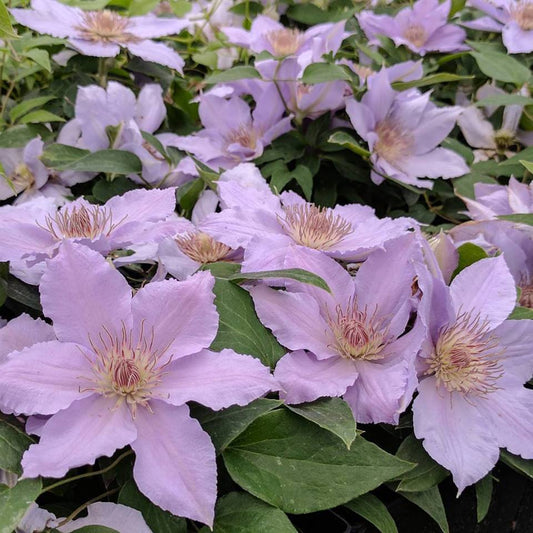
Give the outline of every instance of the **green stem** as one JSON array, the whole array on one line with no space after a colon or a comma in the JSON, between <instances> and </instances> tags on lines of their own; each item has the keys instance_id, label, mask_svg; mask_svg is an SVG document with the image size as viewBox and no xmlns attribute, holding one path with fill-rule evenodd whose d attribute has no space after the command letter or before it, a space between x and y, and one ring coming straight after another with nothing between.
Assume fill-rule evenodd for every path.
<instances>
[{"instance_id":1,"label":"green stem","mask_svg":"<svg viewBox=\"0 0 533 533\"><path fill-rule=\"evenodd\" d=\"M106 57L101 57L98 61L98 72L97 76L101 87L105 88L107 84L107 76L108 72L107 59Z\"/></svg>"},{"instance_id":2,"label":"green stem","mask_svg":"<svg viewBox=\"0 0 533 533\"><path fill-rule=\"evenodd\" d=\"M132 450L128 450L119 456L115 461L105 468L97 471L82 474L66 479L61 480L48 486L43 488L40 494L47 492L65 484L81 479L105 473L111 470L120 462L126 457L134 453Z\"/></svg>"}]
</instances>

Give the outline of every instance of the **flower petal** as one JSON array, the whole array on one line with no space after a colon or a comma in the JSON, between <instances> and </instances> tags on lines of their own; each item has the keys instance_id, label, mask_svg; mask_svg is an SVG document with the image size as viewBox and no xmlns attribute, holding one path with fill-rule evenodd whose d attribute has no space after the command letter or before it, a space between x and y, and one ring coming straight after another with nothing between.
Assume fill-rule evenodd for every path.
<instances>
[{"instance_id":1,"label":"flower petal","mask_svg":"<svg viewBox=\"0 0 533 533\"><path fill-rule=\"evenodd\" d=\"M216 471L215 450L208 435L203 430L197 420L190 418L188 406L171 406L159 401L152 401L153 415L145 410L139 411L135 421L139 437L131 444L137 456L134 467L134 478L140 490L153 502L160 507L174 514L203 522L211 527L213 522L216 496Z\"/></svg>"},{"instance_id":2,"label":"flower petal","mask_svg":"<svg viewBox=\"0 0 533 533\"><path fill-rule=\"evenodd\" d=\"M219 353L206 350L175 361L165 368L165 375L162 383L154 390L154 394L158 396L163 400L174 405L181 405L188 401L195 401L214 410L222 409L231 405L244 405L278 387L269 370L257 359L247 355L241 355L229 349L224 349Z\"/></svg>"},{"instance_id":3,"label":"flower petal","mask_svg":"<svg viewBox=\"0 0 533 533\"><path fill-rule=\"evenodd\" d=\"M181 57L177 52L165 44L148 40L144 40L139 42L131 42L127 43L126 47L132 54L137 56L146 61L154 62L176 70L181 74L183 73L184 60Z\"/></svg>"},{"instance_id":4,"label":"flower petal","mask_svg":"<svg viewBox=\"0 0 533 533\"><path fill-rule=\"evenodd\" d=\"M274 375L281 385L283 390L283 397L287 404L295 404L313 401L321 397L340 397L345 393L347 388L352 386L358 375L354 362L338 357L320 360L312 353L300 350L286 354L277 364Z\"/></svg>"},{"instance_id":5,"label":"flower petal","mask_svg":"<svg viewBox=\"0 0 533 533\"><path fill-rule=\"evenodd\" d=\"M62 409L67 408L73 402L93 393L79 391L88 383L81 377L91 375L90 365L82 353L79 346L73 343L61 343L57 341L50 341L36 344L19 352L14 352L7 357L0 367L0 406L2 410L29 415L34 414L53 414Z\"/></svg>"},{"instance_id":6,"label":"flower petal","mask_svg":"<svg viewBox=\"0 0 533 533\"><path fill-rule=\"evenodd\" d=\"M149 335L153 334L153 349L163 351L173 358L177 358L195 353L209 346L216 336L219 317L214 304L214 297L213 288L215 280L209 272L200 272L184 281L170 280L149 283L137 292L132 302L132 309L134 320L134 337L140 334L142 330Z\"/></svg>"},{"instance_id":7,"label":"flower petal","mask_svg":"<svg viewBox=\"0 0 533 533\"><path fill-rule=\"evenodd\" d=\"M40 319L34 319L25 313L7 323L5 326L0 329L0 361L3 361L4 356L14 351L19 350L40 342L49 341L55 339L55 335L52 326Z\"/></svg>"},{"instance_id":8,"label":"flower petal","mask_svg":"<svg viewBox=\"0 0 533 533\"><path fill-rule=\"evenodd\" d=\"M89 347L89 337L95 343L104 327L112 334L118 334L124 325L128 330L131 326L131 288L121 274L110 266L101 255L86 247L65 241L61 246L57 256L48 263L48 268L42 278L40 289L44 314L53 320L54 329L59 340L76 342Z\"/></svg>"},{"instance_id":9,"label":"flower petal","mask_svg":"<svg viewBox=\"0 0 533 533\"><path fill-rule=\"evenodd\" d=\"M39 444L32 445L23 456L22 467L26 478L41 476L48 477L63 477L69 469L94 463L97 458L103 456L110 456L117 450L133 442L138 435L129 410L124 403L115 409L115 399L92 394L92 396L75 402L68 408L54 415L44 426Z\"/></svg>"}]
</instances>

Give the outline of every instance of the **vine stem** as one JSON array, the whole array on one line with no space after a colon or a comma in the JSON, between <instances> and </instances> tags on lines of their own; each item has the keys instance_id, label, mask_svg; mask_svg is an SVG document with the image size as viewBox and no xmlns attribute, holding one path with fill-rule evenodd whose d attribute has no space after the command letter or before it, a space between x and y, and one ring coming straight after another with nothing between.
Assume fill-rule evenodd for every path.
<instances>
[{"instance_id":1,"label":"vine stem","mask_svg":"<svg viewBox=\"0 0 533 533\"><path fill-rule=\"evenodd\" d=\"M40 494L47 492L65 484L81 479L86 478L105 473L111 470L120 462L126 457L133 454L133 450L128 450L119 456L115 461L105 468L97 471L85 473L61 480L48 486L43 488Z\"/></svg>"}]
</instances>

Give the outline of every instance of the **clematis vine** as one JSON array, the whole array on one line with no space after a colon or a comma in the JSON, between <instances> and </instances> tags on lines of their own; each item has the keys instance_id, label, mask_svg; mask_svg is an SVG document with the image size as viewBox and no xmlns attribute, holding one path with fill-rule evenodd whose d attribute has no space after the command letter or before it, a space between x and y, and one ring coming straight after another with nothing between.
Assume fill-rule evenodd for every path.
<instances>
[{"instance_id":1,"label":"clematis vine","mask_svg":"<svg viewBox=\"0 0 533 533\"><path fill-rule=\"evenodd\" d=\"M129 283L99 254L79 244L66 242L49 264L40 286L43 313L52 320L55 338L9 354L1 363L0 382L0 409L6 413L50 415L40 430L40 441L25 452L22 463L24 477L63 477L69 469L93 463L98 457L111 455L118 449L131 445L136 457L133 474L139 489L156 504L172 513L212 525L216 495L216 474L215 451L210 439L196 420L190 417L186 401L195 401L216 410L235 404L243 405L277 387L268 369L258 360L226 349L219 353L207 350L218 330L218 314L214 305L214 278L206 271L181 282L170 280L150 283L139 290L132 299Z\"/></svg>"},{"instance_id":2,"label":"clematis vine","mask_svg":"<svg viewBox=\"0 0 533 533\"><path fill-rule=\"evenodd\" d=\"M152 61L172 68L182 73L184 62L176 51L164 44L153 41L153 38L180 33L188 25L188 21L175 18L159 18L153 15L126 18L111 10L85 11L77 7L71 7L54 0L32 0L30 9L16 8L9 10L17 22L38 32L52 35L61 38L67 38L70 45L81 54L99 57L114 57L119 54L121 48L125 48L131 53L147 61Z\"/></svg>"},{"instance_id":3,"label":"clematis vine","mask_svg":"<svg viewBox=\"0 0 533 533\"><path fill-rule=\"evenodd\" d=\"M413 405L415 435L423 441L424 449L440 464L452 472L454 481L460 492L486 475L499 459L499 448L505 447L512 453L528 459L533 458L533 392L522 386L533 375L533 360L530 347L533 340L533 323L529 320L505 320L515 306L516 296L515 284L503 257L479 260L456 276L449 287L439 280L419 272L419 284L424 294L419 307L419 314L429 333L421 354L418 393Z\"/></svg>"},{"instance_id":4,"label":"clematis vine","mask_svg":"<svg viewBox=\"0 0 533 533\"><path fill-rule=\"evenodd\" d=\"M342 396L351 407L357 421L364 423L397 423L399 415L408 405L415 385L414 360L423 338L420 323L405 334L413 303L411 299L414 276L413 260L417 255L414 235L407 235L386 243L385 249L373 252L361 266L354 278L335 261L318 252L292 247L285 262L285 268L303 268L321 276L328 284L332 292L298 283L287 283L287 289L282 291L259 285L250 290L259 318L289 351L278 363L274 375L280 383L286 403L308 402L324 396Z\"/></svg>"},{"instance_id":5,"label":"clematis vine","mask_svg":"<svg viewBox=\"0 0 533 533\"><path fill-rule=\"evenodd\" d=\"M464 43L466 32L460 27L447 23L451 7L451 0L446 0L440 4L437 0L417 0L412 7L406 7L401 10L393 17L386 15L377 15L372 11L364 11L357 15L357 20L368 38L370 44L380 45L379 36L385 36L391 38L397 46L404 45L414 52L424 56L428 52L455 52L469 49Z\"/></svg>"},{"instance_id":6,"label":"clematis vine","mask_svg":"<svg viewBox=\"0 0 533 533\"><path fill-rule=\"evenodd\" d=\"M470 0L469 4L488 15L468 22L462 23L467 27L478 30L494 32L501 32L504 45L511 54L526 53L533 51L533 2L530 0L495 0L490 2L485 0Z\"/></svg>"},{"instance_id":7,"label":"clematis vine","mask_svg":"<svg viewBox=\"0 0 533 533\"><path fill-rule=\"evenodd\" d=\"M371 176L373 182L377 184L383 183L384 177L390 177L408 184L426 188L432 188L432 182L420 178L451 178L461 176L470 171L464 159L453 151L438 146L450 132L462 111L461 107L437 107L430 100L430 93L421 93L415 89L399 92L393 91L386 71L382 69L379 73L368 79L368 90L359 102L352 98L346 104L346 111L357 133L368 143L371 154L370 160L374 166Z\"/></svg>"}]
</instances>

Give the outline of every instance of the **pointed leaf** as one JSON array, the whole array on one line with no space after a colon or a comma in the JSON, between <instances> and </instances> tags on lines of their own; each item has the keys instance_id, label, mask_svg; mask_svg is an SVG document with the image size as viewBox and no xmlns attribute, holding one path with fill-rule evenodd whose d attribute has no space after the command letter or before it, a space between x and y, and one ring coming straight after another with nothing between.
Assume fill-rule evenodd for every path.
<instances>
[{"instance_id":1,"label":"pointed leaf","mask_svg":"<svg viewBox=\"0 0 533 533\"><path fill-rule=\"evenodd\" d=\"M347 508L359 515L371 523L382 533L398 533L396 525L392 517L387 508L377 497L370 493L361 496L345 504Z\"/></svg>"},{"instance_id":2,"label":"pointed leaf","mask_svg":"<svg viewBox=\"0 0 533 533\"><path fill-rule=\"evenodd\" d=\"M31 505L39 495L42 487L41 478L34 479L25 479L18 482L14 487L10 488L0 485L0 533L12 533L16 528Z\"/></svg>"},{"instance_id":3,"label":"pointed leaf","mask_svg":"<svg viewBox=\"0 0 533 533\"><path fill-rule=\"evenodd\" d=\"M291 279L316 286L325 290L330 293L331 291L324 279L313 273L303 269L297 268L285 269L268 271L254 272L241 272L232 276L227 279L234 280L258 280L272 278L287 278Z\"/></svg>"},{"instance_id":4,"label":"pointed leaf","mask_svg":"<svg viewBox=\"0 0 533 533\"><path fill-rule=\"evenodd\" d=\"M20 463L23 454L33 441L30 437L5 420L0 419L0 469L6 470L18 475L22 474Z\"/></svg>"},{"instance_id":5,"label":"pointed leaf","mask_svg":"<svg viewBox=\"0 0 533 533\"><path fill-rule=\"evenodd\" d=\"M449 533L449 528L444 507L438 486L435 486L430 489L420 492L405 492L399 491L397 492L411 502L419 507L429 515L439 526L443 533Z\"/></svg>"},{"instance_id":6,"label":"pointed leaf","mask_svg":"<svg viewBox=\"0 0 533 533\"><path fill-rule=\"evenodd\" d=\"M475 487L476 491L477 507L477 523L481 522L486 516L488 512L490 506L492 495L493 485L492 476L489 474L476 483Z\"/></svg>"}]
</instances>

